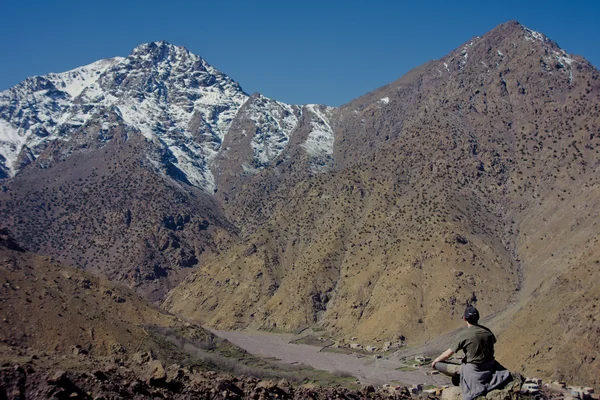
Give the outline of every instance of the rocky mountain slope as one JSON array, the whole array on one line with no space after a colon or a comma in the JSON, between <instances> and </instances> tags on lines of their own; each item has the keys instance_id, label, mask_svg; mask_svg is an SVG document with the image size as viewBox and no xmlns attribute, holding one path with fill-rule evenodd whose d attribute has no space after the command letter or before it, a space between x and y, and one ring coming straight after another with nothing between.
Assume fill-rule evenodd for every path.
<instances>
[{"instance_id":1,"label":"rocky mountain slope","mask_svg":"<svg viewBox=\"0 0 600 400\"><path fill-rule=\"evenodd\" d=\"M236 228L226 221L214 196L217 177L233 174L254 174L261 170L284 150L299 120L309 121L317 108L290 106L258 95L248 96L237 83L185 49L162 42L138 46L129 57L104 60L68 72L32 78L0 94L0 175L6 179L0 198L0 212L3 222L29 250L51 255L62 262L99 273L113 280L125 282L153 301L158 300L193 267L199 265L208 255L220 253L238 240ZM318 152L318 136L311 148Z\"/></svg>"},{"instance_id":2,"label":"rocky mountain slope","mask_svg":"<svg viewBox=\"0 0 600 400\"><path fill-rule=\"evenodd\" d=\"M175 398L204 397L217 394L227 398L246 398L258 393L285 395L298 398L307 393L327 394L346 393L359 396L359 392L340 388L329 390L299 386L306 381L321 385L335 385L356 386L352 377L331 374L300 365L288 366L259 359L198 326L168 314L145 301L129 288L92 275L79 269L61 265L49 257L28 253L4 231L0 230L0 343L0 397L28 399L47 398L79 398L114 397L146 398L152 396ZM396 398L389 393L370 391L364 393L375 398ZM409 398L406 387L395 392Z\"/></svg>"},{"instance_id":3,"label":"rocky mountain slope","mask_svg":"<svg viewBox=\"0 0 600 400\"><path fill-rule=\"evenodd\" d=\"M390 84L338 108L288 105L254 94L248 97L235 82L186 50L163 42L139 46L128 58L105 60L70 72L32 78L0 95L0 159L3 178L0 199L0 219L27 248L128 285L178 315L215 327L295 330L313 325L336 335L377 342L404 334L413 345L459 327L464 303L475 303L499 334L498 354L508 367L595 385L600 368L594 336L597 331L597 212L600 72L582 57L570 55L549 39L512 21L469 41L440 60L429 62Z\"/></svg>"},{"instance_id":4,"label":"rocky mountain slope","mask_svg":"<svg viewBox=\"0 0 600 400\"><path fill-rule=\"evenodd\" d=\"M3 321L0 327L0 353L33 349L38 352L66 354L84 354L101 357L113 355L129 357L137 351L155 350L160 347L148 330L154 327L171 328L184 327L192 325L170 315L143 300L130 289L74 268L62 265L50 257L37 255L23 250L3 229L0 233L0 295L2 299L1 313ZM199 327L193 327L208 341L213 335Z\"/></svg>"},{"instance_id":5,"label":"rocky mountain slope","mask_svg":"<svg viewBox=\"0 0 600 400\"><path fill-rule=\"evenodd\" d=\"M183 315L223 328L248 326L289 330L315 324L342 335L356 335L365 340L383 340L403 333L414 344L461 326L460 315L466 301L474 302L484 315L494 315L502 339L497 351L507 365L533 373L596 384L596 343L592 338L599 313L584 299L563 290L580 282L579 294L595 292L583 282L596 282L599 274L592 256L597 251L593 200L597 190L598 90L598 71L581 57L568 55L549 39L518 24L510 22L468 42L439 61L430 62L394 82L333 111L330 118L335 137L332 171L320 174L307 174L302 155L272 165L260 174L247 178L243 189L223 202L227 214L248 240L206 264L170 293L164 306ZM565 339L577 337L575 346Z\"/></svg>"}]
</instances>

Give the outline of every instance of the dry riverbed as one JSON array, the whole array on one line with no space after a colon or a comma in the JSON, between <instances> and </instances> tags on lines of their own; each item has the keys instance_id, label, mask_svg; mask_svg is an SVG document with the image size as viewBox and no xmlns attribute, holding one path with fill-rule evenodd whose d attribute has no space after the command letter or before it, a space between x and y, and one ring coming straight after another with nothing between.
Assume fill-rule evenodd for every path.
<instances>
[{"instance_id":1,"label":"dry riverbed","mask_svg":"<svg viewBox=\"0 0 600 400\"><path fill-rule=\"evenodd\" d=\"M291 343L301 337L293 334L279 334L256 331L213 331L213 333L227 340L257 356L276 359L283 363L292 364L303 364L311 366L316 369L332 372L344 372L353 375L363 384L381 385L386 383L408 385L421 384L435 386L440 386L450 382L444 376L426 374L431 370L428 366L417 368L412 371L403 370L407 365L401 362L396 355L385 356L380 359L374 359L373 355L353 354L342 354L325 351L321 351L323 347Z\"/></svg>"}]
</instances>

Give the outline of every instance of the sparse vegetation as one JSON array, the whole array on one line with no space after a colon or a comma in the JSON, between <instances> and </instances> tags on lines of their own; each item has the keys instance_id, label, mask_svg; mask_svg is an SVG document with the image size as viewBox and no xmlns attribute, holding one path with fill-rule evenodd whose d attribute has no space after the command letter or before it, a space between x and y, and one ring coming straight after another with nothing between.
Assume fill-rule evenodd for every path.
<instances>
[{"instance_id":1,"label":"sparse vegetation","mask_svg":"<svg viewBox=\"0 0 600 400\"><path fill-rule=\"evenodd\" d=\"M251 151L246 140L228 144L236 158L216 157L212 168L219 189L213 196L168 177L147 159L158 151L153 144L121 124L103 144L87 141L85 127L74 138L86 147L76 148L71 141L57 141L12 180L3 181L0 193L0 220L24 247L126 285L175 314L218 328L237 329L250 326L273 332L292 332L312 326L336 338L360 334L360 342L378 344L404 334L412 346L461 326L460 313L466 302L475 302L483 315L494 316L505 329L497 353L508 360L508 367L595 383L600 367L590 354L600 353L596 337L588 333L599 329L598 298L598 212L600 201L598 166L600 85L596 68L579 57L570 65L555 69L557 57L566 57L552 41L525 41L523 28L510 23L471 43L468 60L461 61L461 49L412 71L403 78L332 111L331 123L336 133L334 152L322 170L313 169L315 160L293 141L277 161L257 171L239 171ZM220 357L246 357L234 354L218 354L199 344L203 360L230 368ZM306 138L314 122L306 112L293 137ZM236 117L235 123L255 130L253 123ZM168 128L159 123L155 128L159 133ZM326 348L340 353L346 349Z\"/></svg>"}]
</instances>

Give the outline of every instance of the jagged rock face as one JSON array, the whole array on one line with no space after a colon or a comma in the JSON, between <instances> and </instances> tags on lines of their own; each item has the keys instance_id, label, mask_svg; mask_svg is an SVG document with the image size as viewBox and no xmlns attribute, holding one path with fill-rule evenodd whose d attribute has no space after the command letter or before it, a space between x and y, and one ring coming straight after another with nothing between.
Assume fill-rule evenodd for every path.
<instances>
[{"instance_id":1,"label":"jagged rock face","mask_svg":"<svg viewBox=\"0 0 600 400\"><path fill-rule=\"evenodd\" d=\"M235 82L185 50L161 42L138 47L128 58L107 60L67 73L34 78L0 95L0 174L6 178L0 197L2 218L22 244L125 282L156 300L183 278L183 283L169 293L162 305L174 312L219 328L248 327L291 330L317 325L335 334L374 340L403 335L413 344L458 327L465 302L475 303L495 331L503 333L496 352L507 367L526 365L545 374L584 380L598 375L597 344L587 333L597 331L597 274L596 205L598 198L599 72L584 59L569 55L547 38L516 23L508 23L470 41L440 60L429 62L396 81L337 109L317 105L291 106L257 95L247 96ZM531 323L548 333L542 342L529 327ZM588 363L585 374L576 367Z\"/></svg>"},{"instance_id":2,"label":"jagged rock face","mask_svg":"<svg viewBox=\"0 0 600 400\"><path fill-rule=\"evenodd\" d=\"M37 157L50 140L67 137L88 121L97 121L110 109L118 115L116 121L103 123L97 135L99 140L119 124L133 127L151 141L155 142L184 172L187 180L208 190L214 189L214 180L206 165L216 153L232 119L247 97L237 83L185 49L161 42L138 46L129 57L105 60L65 73L33 78L4 93L0 101L0 115L3 121L4 156L19 154L22 146L27 146ZM20 165L14 162L3 167L15 173L20 170Z\"/></svg>"},{"instance_id":3,"label":"jagged rock face","mask_svg":"<svg viewBox=\"0 0 600 400\"><path fill-rule=\"evenodd\" d=\"M100 142L107 142L117 127L125 126L140 133L162 151L165 157L175 163L190 184L211 192L217 187L211 169L213 159L221 152L223 140L239 110L249 97L236 82L184 48L171 45L163 41L138 46L128 57L103 60L68 72L32 78L0 94L0 154L3 174L12 176L40 155L51 142L58 139L71 141L74 134L82 129L89 135L89 122L100 126L92 135ZM299 108L256 95L238 118L252 121L255 128L251 140L252 158L247 166L254 169L261 168L282 152L296 124ZM115 114L111 121L101 121L107 114Z\"/></svg>"}]
</instances>

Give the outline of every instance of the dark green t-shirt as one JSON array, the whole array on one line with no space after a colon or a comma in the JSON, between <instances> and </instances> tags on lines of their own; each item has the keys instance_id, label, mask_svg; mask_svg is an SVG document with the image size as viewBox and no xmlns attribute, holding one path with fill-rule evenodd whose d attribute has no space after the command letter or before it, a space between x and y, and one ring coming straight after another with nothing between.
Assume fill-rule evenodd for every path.
<instances>
[{"instance_id":1,"label":"dark green t-shirt","mask_svg":"<svg viewBox=\"0 0 600 400\"><path fill-rule=\"evenodd\" d=\"M494 334L486 327L479 325L472 325L462 331L457 342L450 349L456 353L460 350L463 350L466 356L466 362L468 363L479 364L494 359L494 344L496 341Z\"/></svg>"}]
</instances>

